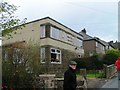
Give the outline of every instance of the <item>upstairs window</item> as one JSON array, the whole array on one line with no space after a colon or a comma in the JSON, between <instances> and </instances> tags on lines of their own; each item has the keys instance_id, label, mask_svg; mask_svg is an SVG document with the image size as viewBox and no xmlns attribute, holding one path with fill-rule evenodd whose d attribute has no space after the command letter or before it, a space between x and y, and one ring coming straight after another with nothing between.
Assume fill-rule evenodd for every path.
<instances>
[{"instance_id":1,"label":"upstairs window","mask_svg":"<svg viewBox=\"0 0 120 90\"><path fill-rule=\"evenodd\" d=\"M103 45L102 49L105 50L105 47Z\"/></svg>"},{"instance_id":2,"label":"upstairs window","mask_svg":"<svg viewBox=\"0 0 120 90\"><path fill-rule=\"evenodd\" d=\"M60 34L60 30L54 27L51 27L51 37L57 39L59 39Z\"/></svg>"},{"instance_id":3,"label":"upstairs window","mask_svg":"<svg viewBox=\"0 0 120 90\"><path fill-rule=\"evenodd\" d=\"M75 37L73 39L73 43L74 45L82 48L83 46L83 41Z\"/></svg>"},{"instance_id":4,"label":"upstairs window","mask_svg":"<svg viewBox=\"0 0 120 90\"><path fill-rule=\"evenodd\" d=\"M51 63L61 64L61 50L53 48L51 48Z\"/></svg>"},{"instance_id":5,"label":"upstairs window","mask_svg":"<svg viewBox=\"0 0 120 90\"><path fill-rule=\"evenodd\" d=\"M72 35L68 34L67 35L67 41L71 43L73 42L73 38Z\"/></svg>"},{"instance_id":6,"label":"upstairs window","mask_svg":"<svg viewBox=\"0 0 120 90\"><path fill-rule=\"evenodd\" d=\"M77 38L78 46L82 48L83 44L82 46L82 40L78 39Z\"/></svg>"},{"instance_id":7,"label":"upstairs window","mask_svg":"<svg viewBox=\"0 0 120 90\"><path fill-rule=\"evenodd\" d=\"M40 38L46 37L45 36L45 25L43 25L42 27L41 25L40 34Z\"/></svg>"},{"instance_id":8,"label":"upstairs window","mask_svg":"<svg viewBox=\"0 0 120 90\"><path fill-rule=\"evenodd\" d=\"M96 47L98 47L98 42L96 42Z\"/></svg>"}]
</instances>

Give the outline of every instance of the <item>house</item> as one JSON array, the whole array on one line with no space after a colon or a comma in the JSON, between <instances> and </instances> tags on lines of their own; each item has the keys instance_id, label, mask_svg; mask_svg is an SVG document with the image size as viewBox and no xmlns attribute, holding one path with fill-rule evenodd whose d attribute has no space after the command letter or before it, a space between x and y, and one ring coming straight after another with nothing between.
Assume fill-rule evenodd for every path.
<instances>
[{"instance_id":1,"label":"house","mask_svg":"<svg viewBox=\"0 0 120 90\"><path fill-rule=\"evenodd\" d=\"M120 50L120 42L116 41L116 42L110 41L109 43L113 46L115 47L113 48Z\"/></svg>"},{"instance_id":2,"label":"house","mask_svg":"<svg viewBox=\"0 0 120 90\"><path fill-rule=\"evenodd\" d=\"M84 39L83 46L85 54L85 56L91 56L97 53L98 54L105 54L106 52L106 50L111 49L113 49L113 46L107 42L103 40L99 39L101 38L89 36L86 32L86 30L84 29L80 32L78 33L82 34Z\"/></svg>"},{"instance_id":3,"label":"house","mask_svg":"<svg viewBox=\"0 0 120 90\"><path fill-rule=\"evenodd\" d=\"M66 68L70 59L75 57L79 58L84 56L83 43L83 36L80 34L71 29L55 20L49 17L46 17L44 18L30 22L26 23L24 28L18 30L14 32L12 32L12 36L13 38L8 39L8 38L4 36L2 39L2 46L6 48L6 47L11 46L15 43L20 44L24 44L29 42L29 41L37 42L39 45L40 60L40 64L46 67L47 68L47 72L51 72L51 73L55 72L60 71L60 72Z\"/></svg>"}]
</instances>

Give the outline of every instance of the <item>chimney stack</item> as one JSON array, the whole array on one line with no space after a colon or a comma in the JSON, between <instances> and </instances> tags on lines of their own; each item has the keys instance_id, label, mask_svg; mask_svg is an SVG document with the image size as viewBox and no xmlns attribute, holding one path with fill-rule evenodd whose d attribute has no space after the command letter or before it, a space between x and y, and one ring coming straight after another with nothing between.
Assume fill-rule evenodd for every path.
<instances>
[{"instance_id":1,"label":"chimney stack","mask_svg":"<svg viewBox=\"0 0 120 90\"><path fill-rule=\"evenodd\" d=\"M82 31L82 33L85 33L86 35L86 31L85 27Z\"/></svg>"}]
</instances>

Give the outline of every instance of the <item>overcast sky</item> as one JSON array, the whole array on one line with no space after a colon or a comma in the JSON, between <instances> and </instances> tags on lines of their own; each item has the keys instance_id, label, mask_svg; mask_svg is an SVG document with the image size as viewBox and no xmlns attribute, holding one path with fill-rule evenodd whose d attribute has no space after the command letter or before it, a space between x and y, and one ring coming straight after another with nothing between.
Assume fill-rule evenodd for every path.
<instances>
[{"instance_id":1,"label":"overcast sky","mask_svg":"<svg viewBox=\"0 0 120 90\"><path fill-rule=\"evenodd\" d=\"M49 16L50 17L61 23L77 32L79 32L83 29L85 28L87 30L87 34L89 34L89 35L101 38L102 40L109 41L113 40L114 41L118 40L118 0L79 0L3 0L18 6L20 6L16 12L15 15L22 20L22 19L27 18L27 22L35 20Z\"/></svg>"}]
</instances>

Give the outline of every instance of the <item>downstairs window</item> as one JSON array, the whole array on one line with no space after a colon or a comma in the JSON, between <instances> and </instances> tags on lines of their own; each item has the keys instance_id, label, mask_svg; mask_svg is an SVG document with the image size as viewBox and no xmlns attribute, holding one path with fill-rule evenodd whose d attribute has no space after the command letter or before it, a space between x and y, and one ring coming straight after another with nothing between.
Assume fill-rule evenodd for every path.
<instances>
[{"instance_id":1,"label":"downstairs window","mask_svg":"<svg viewBox=\"0 0 120 90\"><path fill-rule=\"evenodd\" d=\"M61 64L61 50L53 48L51 48L51 63Z\"/></svg>"}]
</instances>

